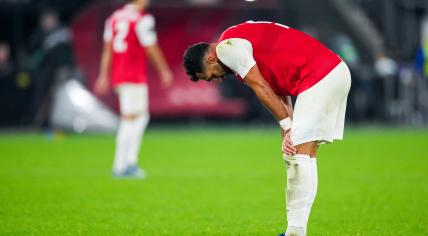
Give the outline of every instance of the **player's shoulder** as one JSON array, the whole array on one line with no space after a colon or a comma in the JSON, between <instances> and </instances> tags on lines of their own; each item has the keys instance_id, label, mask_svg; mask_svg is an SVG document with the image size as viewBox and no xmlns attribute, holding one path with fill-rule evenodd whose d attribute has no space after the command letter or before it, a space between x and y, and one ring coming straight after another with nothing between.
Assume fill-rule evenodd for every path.
<instances>
[{"instance_id":1,"label":"player's shoulder","mask_svg":"<svg viewBox=\"0 0 428 236\"><path fill-rule=\"evenodd\" d=\"M227 38L218 42L216 46L216 51L218 55L225 55L237 53L242 52L242 50L252 49L252 45L251 42L246 39L242 38Z\"/></svg>"},{"instance_id":2,"label":"player's shoulder","mask_svg":"<svg viewBox=\"0 0 428 236\"><path fill-rule=\"evenodd\" d=\"M239 46L251 44L247 39L238 37L233 37L231 38L225 38L218 42L218 43L216 46L216 48L221 48Z\"/></svg>"},{"instance_id":3,"label":"player's shoulder","mask_svg":"<svg viewBox=\"0 0 428 236\"><path fill-rule=\"evenodd\" d=\"M246 39L240 38L227 38L217 43L216 48L215 48L217 56L221 61L226 61L235 60L240 56L237 54L246 55L252 55L252 51L253 51L251 42Z\"/></svg>"},{"instance_id":4,"label":"player's shoulder","mask_svg":"<svg viewBox=\"0 0 428 236\"><path fill-rule=\"evenodd\" d=\"M150 29L154 28L155 24L155 19L153 15L148 12L141 12L140 16L137 21L137 29L139 28L146 29Z\"/></svg>"}]
</instances>

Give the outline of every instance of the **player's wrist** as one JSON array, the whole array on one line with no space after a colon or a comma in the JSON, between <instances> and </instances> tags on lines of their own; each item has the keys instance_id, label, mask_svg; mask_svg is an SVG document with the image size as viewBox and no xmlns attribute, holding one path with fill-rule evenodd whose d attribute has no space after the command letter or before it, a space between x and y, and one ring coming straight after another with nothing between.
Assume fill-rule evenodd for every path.
<instances>
[{"instance_id":1,"label":"player's wrist","mask_svg":"<svg viewBox=\"0 0 428 236\"><path fill-rule=\"evenodd\" d=\"M292 121L290 117L286 117L288 118L285 118L279 121L279 123L282 129L286 131L289 131L287 130L291 129Z\"/></svg>"}]
</instances>

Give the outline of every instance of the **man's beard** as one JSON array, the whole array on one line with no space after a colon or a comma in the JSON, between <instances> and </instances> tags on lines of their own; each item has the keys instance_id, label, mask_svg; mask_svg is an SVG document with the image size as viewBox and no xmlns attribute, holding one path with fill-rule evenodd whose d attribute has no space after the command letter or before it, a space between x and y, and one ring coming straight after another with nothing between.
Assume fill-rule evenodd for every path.
<instances>
[{"instance_id":1,"label":"man's beard","mask_svg":"<svg viewBox=\"0 0 428 236\"><path fill-rule=\"evenodd\" d=\"M220 66L221 64L223 71L224 69L224 73L222 77L225 78L232 77L230 76L235 76L235 72L230 69L230 68L226 66L221 62L220 61Z\"/></svg>"}]
</instances>

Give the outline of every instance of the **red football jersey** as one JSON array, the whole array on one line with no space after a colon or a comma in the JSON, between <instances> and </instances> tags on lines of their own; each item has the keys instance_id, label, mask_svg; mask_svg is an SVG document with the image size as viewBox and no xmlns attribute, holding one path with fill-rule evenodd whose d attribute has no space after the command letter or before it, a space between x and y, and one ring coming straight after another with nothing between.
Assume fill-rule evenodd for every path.
<instances>
[{"instance_id":1,"label":"red football jersey","mask_svg":"<svg viewBox=\"0 0 428 236\"><path fill-rule=\"evenodd\" d=\"M142 11L137 10L133 5L128 4L114 12L106 21L104 33L104 41L112 43L112 57L110 73L113 88L122 83L146 83L147 79L146 56L144 48L145 46L149 46L157 43L157 37L154 28L155 23L153 16Z\"/></svg>"},{"instance_id":2,"label":"red football jersey","mask_svg":"<svg viewBox=\"0 0 428 236\"><path fill-rule=\"evenodd\" d=\"M270 85L276 94L283 96L289 95L295 96L309 88L321 80L334 68L343 60L338 56L318 41L304 33L290 27L276 23L270 22L256 22L251 21L231 27L222 33L218 41L219 43L224 40L234 38L244 39L251 42L253 57L260 71L264 78Z\"/></svg>"}]
</instances>

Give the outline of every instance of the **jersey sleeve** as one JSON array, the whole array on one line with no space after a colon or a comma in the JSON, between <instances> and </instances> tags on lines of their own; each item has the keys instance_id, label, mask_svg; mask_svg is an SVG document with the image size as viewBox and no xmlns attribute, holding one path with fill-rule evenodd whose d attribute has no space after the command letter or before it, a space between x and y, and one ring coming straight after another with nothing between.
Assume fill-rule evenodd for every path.
<instances>
[{"instance_id":1,"label":"jersey sleeve","mask_svg":"<svg viewBox=\"0 0 428 236\"><path fill-rule=\"evenodd\" d=\"M110 18L106 20L104 28L103 38L104 42L108 42L112 40L113 34L111 20Z\"/></svg>"},{"instance_id":2,"label":"jersey sleeve","mask_svg":"<svg viewBox=\"0 0 428 236\"><path fill-rule=\"evenodd\" d=\"M136 33L139 41L141 45L145 47L147 46L151 46L157 43L157 35L155 29L155 20L153 16L149 14L146 14L140 18L136 24Z\"/></svg>"},{"instance_id":3,"label":"jersey sleeve","mask_svg":"<svg viewBox=\"0 0 428 236\"><path fill-rule=\"evenodd\" d=\"M242 78L245 78L249 71L256 63L253 57L253 49L251 43L247 40L239 38L229 38L231 39L226 39L222 41L217 45L216 50L217 55L220 61L223 63L235 72Z\"/></svg>"}]
</instances>

